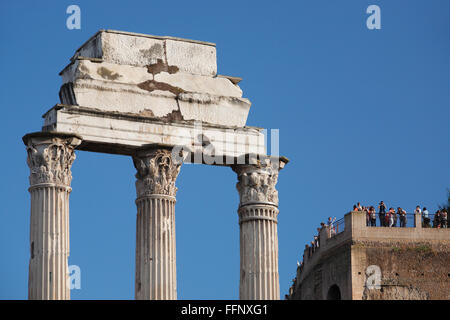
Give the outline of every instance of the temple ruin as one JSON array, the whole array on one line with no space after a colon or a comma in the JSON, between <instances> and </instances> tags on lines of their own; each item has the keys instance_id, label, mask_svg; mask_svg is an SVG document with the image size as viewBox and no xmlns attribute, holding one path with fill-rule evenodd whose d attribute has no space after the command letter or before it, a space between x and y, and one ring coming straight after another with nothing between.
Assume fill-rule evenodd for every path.
<instances>
[{"instance_id":1,"label":"temple ruin","mask_svg":"<svg viewBox=\"0 0 450 320\"><path fill-rule=\"evenodd\" d=\"M130 156L136 169L136 254L135 299L177 299L175 225L176 180L183 162L199 162L209 165L229 166L237 175L237 189L240 199L238 211L240 230L240 299L279 299L278 250L277 220L278 210L278 194L275 188L279 172L289 160L283 157L267 155L263 128L245 126L251 102L243 96L238 84L241 78L217 75L216 47L213 43L169 37L156 36L101 29L78 49L60 74L63 83L59 92L60 102L43 114L44 122L41 131L27 134L23 137L28 156L27 161L30 171L31 214L30 219L30 250L28 299L70 299L68 280L69 232L69 195L71 191L71 167L75 159L75 151L90 151Z\"/></svg>"}]
</instances>

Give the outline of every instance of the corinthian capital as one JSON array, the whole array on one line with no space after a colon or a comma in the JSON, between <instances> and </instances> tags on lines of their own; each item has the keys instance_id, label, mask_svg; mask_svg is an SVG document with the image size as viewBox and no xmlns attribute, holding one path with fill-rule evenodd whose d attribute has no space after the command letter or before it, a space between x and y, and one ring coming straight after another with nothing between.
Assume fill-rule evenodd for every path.
<instances>
[{"instance_id":1,"label":"corinthian capital","mask_svg":"<svg viewBox=\"0 0 450 320\"><path fill-rule=\"evenodd\" d=\"M254 164L233 165L232 169L238 174L238 182L236 185L240 198L240 207L249 204L271 204L278 207L278 192L275 187L278 179L279 170L284 166L284 162L280 162L279 158L273 159L268 157L258 159Z\"/></svg>"},{"instance_id":2,"label":"corinthian capital","mask_svg":"<svg viewBox=\"0 0 450 320\"><path fill-rule=\"evenodd\" d=\"M27 163L30 169L29 181L31 186L42 184L50 183L59 185L70 186L72 178L71 169L72 164L76 157L74 150L81 142L81 138L77 136L69 134L45 132L38 132L24 136L23 140L27 148Z\"/></svg>"},{"instance_id":3,"label":"corinthian capital","mask_svg":"<svg viewBox=\"0 0 450 320\"><path fill-rule=\"evenodd\" d=\"M180 170L181 164L174 161L170 150L161 148L156 148L154 149L150 149L140 152L133 157L133 162L137 171L136 176L137 179L136 183L137 197L159 194L160 195L166 195L175 197L177 189L175 183Z\"/></svg>"}]
</instances>

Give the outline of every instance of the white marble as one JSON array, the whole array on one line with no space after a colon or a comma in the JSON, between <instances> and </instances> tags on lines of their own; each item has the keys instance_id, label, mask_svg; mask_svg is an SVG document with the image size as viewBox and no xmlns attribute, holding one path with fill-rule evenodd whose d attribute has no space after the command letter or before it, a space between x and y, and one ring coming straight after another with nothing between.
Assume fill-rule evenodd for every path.
<instances>
[{"instance_id":1,"label":"white marble","mask_svg":"<svg viewBox=\"0 0 450 320\"><path fill-rule=\"evenodd\" d=\"M181 164L175 164L171 156L171 152L166 149L148 149L137 153L133 160L137 173L136 189L137 195L136 203L137 209L136 244L136 262L135 295L136 300L177 300L176 277L176 251L175 228L175 202L176 190L175 183Z\"/></svg>"},{"instance_id":2,"label":"white marble","mask_svg":"<svg viewBox=\"0 0 450 320\"><path fill-rule=\"evenodd\" d=\"M239 296L241 300L280 300L280 295L278 265L278 236L277 229L278 203L278 193L275 188L278 178L278 171L285 165L284 161L266 158L256 165L237 165L232 167L238 176L238 182L236 186L240 197L240 204L238 209L240 230L240 283Z\"/></svg>"},{"instance_id":3,"label":"white marble","mask_svg":"<svg viewBox=\"0 0 450 320\"><path fill-rule=\"evenodd\" d=\"M243 94L234 77L217 77L216 49L214 44L184 39L136 34L118 31L101 30L82 46L71 59L71 63L60 72L63 82L60 92L61 104L80 106L100 110L149 116L162 119L169 119L173 122L181 120L195 120L218 125L243 127L246 123L251 103Z\"/></svg>"},{"instance_id":4,"label":"white marble","mask_svg":"<svg viewBox=\"0 0 450 320\"><path fill-rule=\"evenodd\" d=\"M158 36L120 31L112 30L100 30L76 51L72 59L79 57L101 58L104 61L119 64L139 66L145 66L156 63L159 59L166 63L177 67L180 72L212 76L216 75L217 71L216 56L216 47L214 43L172 37Z\"/></svg>"},{"instance_id":5,"label":"white marble","mask_svg":"<svg viewBox=\"0 0 450 320\"><path fill-rule=\"evenodd\" d=\"M30 170L30 186L29 191L31 195L30 240L30 258L29 265L28 298L32 300L70 300L70 292L68 268L69 246L69 195L71 191L70 185L71 181L71 167L75 157L74 148L81 143L80 137L59 134L37 133L24 136L28 156L27 160Z\"/></svg>"},{"instance_id":6,"label":"white marble","mask_svg":"<svg viewBox=\"0 0 450 320\"><path fill-rule=\"evenodd\" d=\"M130 151L149 144L163 144L173 146L177 145L184 146L193 152L199 150L203 153L204 149L199 144L199 136L203 134L202 139L209 141L215 155L219 158L223 157L236 158L252 153L257 154L266 154L265 138L262 129L254 127L247 127L241 128L209 125L186 121L172 122L149 118L90 109L74 106L67 106L57 105L44 115L44 130L75 133L80 135L84 142L82 149L92 151L100 150L103 146L107 146L107 152L121 154L131 154Z\"/></svg>"}]
</instances>

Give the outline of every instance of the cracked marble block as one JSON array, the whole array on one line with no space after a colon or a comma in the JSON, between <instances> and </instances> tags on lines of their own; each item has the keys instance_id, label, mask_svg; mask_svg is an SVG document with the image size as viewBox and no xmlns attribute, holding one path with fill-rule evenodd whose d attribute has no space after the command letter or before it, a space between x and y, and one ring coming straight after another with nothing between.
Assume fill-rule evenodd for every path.
<instances>
[{"instance_id":1,"label":"cracked marble block","mask_svg":"<svg viewBox=\"0 0 450 320\"><path fill-rule=\"evenodd\" d=\"M245 127L251 102L242 96L242 91L237 84L239 78L217 76L216 51L215 44L206 42L169 37L163 37L108 30L100 30L76 51L69 64L61 72L63 84L60 90L60 99L62 104L148 117L169 121L191 121L198 120L211 124L235 127Z\"/></svg>"}]
</instances>

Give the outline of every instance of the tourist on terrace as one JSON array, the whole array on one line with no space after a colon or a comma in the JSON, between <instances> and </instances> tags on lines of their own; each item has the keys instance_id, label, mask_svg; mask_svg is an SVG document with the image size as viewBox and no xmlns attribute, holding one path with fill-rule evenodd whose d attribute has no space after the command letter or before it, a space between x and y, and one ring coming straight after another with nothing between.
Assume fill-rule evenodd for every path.
<instances>
[{"instance_id":1,"label":"tourist on terrace","mask_svg":"<svg viewBox=\"0 0 450 320\"><path fill-rule=\"evenodd\" d=\"M434 215L433 224L433 228L440 228L441 219L440 218L440 212L441 211L437 210Z\"/></svg>"},{"instance_id":2,"label":"tourist on terrace","mask_svg":"<svg viewBox=\"0 0 450 320\"><path fill-rule=\"evenodd\" d=\"M336 217L333 218L331 217L328 218L328 223L327 225L330 231L330 236L334 235L336 233L334 225L333 225L336 220Z\"/></svg>"},{"instance_id":3,"label":"tourist on terrace","mask_svg":"<svg viewBox=\"0 0 450 320\"><path fill-rule=\"evenodd\" d=\"M368 208L364 206L363 208L363 212L365 212L366 216L366 226L370 226L370 214Z\"/></svg>"},{"instance_id":4,"label":"tourist on terrace","mask_svg":"<svg viewBox=\"0 0 450 320\"><path fill-rule=\"evenodd\" d=\"M311 245L312 253L314 253L316 249L315 245L315 241L311 241Z\"/></svg>"},{"instance_id":5,"label":"tourist on terrace","mask_svg":"<svg viewBox=\"0 0 450 320\"><path fill-rule=\"evenodd\" d=\"M417 214L422 214L422 213L421 209L419 205L417 205L415 210L414 213ZM424 209L426 209L425 207Z\"/></svg>"},{"instance_id":6,"label":"tourist on terrace","mask_svg":"<svg viewBox=\"0 0 450 320\"><path fill-rule=\"evenodd\" d=\"M386 226L385 220L386 210L386 206L383 201L381 201L378 207L379 211L379 214L380 226Z\"/></svg>"},{"instance_id":7,"label":"tourist on terrace","mask_svg":"<svg viewBox=\"0 0 450 320\"><path fill-rule=\"evenodd\" d=\"M362 211L363 209L360 203L358 201L357 205L358 211Z\"/></svg>"},{"instance_id":8,"label":"tourist on terrace","mask_svg":"<svg viewBox=\"0 0 450 320\"><path fill-rule=\"evenodd\" d=\"M314 237L316 242L316 246L319 247L320 243L319 245L320 239L320 234L321 228L317 228L317 232L318 232L317 236Z\"/></svg>"},{"instance_id":9,"label":"tourist on terrace","mask_svg":"<svg viewBox=\"0 0 450 320\"><path fill-rule=\"evenodd\" d=\"M429 213L426 207L424 207L423 210L422 214L423 220L423 227L425 228L429 228L430 226L431 228L430 223Z\"/></svg>"},{"instance_id":10,"label":"tourist on terrace","mask_svg":"<svg viewBox=\"0 0 450 320\"><path fill-rule=\"evenodd\" d=\"M394 222L394 220L395 210L391 207L386 215L386 224L384 225L391 227L393 226Z\"/></svg>"},{"instance_id":11,"label":"tourist on terrace","mask_svg":"<svg viewBox=\"0 0 450 320\"><path fill-rule=\"evenodd\" d=\"M370 221L370 226L375 227L376 225L376 212L374 207L372 205L369 209Z\"/></svg>"},{"instance_id":12,"label":"tourist on terrace","mask_svg":"<svg viewBox=\"0 0 450 320\"><path fill-rule=\"evenodd\" d=\"M447 228L448 226L448 219L447 221L448 214L446 209L442 209L441 212L441 227L443 228Z\"/></svg>"},{"instance_id":13,"label":"tourist on terrace","mask_svg":"<svg viewBox=\"0 0 450 320\"><path fill-rule=\"evenodd\" d=\"M397 209L397 211L393 216L393 227L397 227L397 221L401 214L402 210L399 206Z\"/></svg>"},{"instance_id":14,"label":"tourist on terrace","mask_svg":"<svg viewBox=\"0 0 450 320\"><path fill-rule=\"evenodd\" d=\"M406 227L407 219L406 211L401 208L399 208L400 212L399 215L400 223L400 227Z\"/></svg>"}]
</instances>

